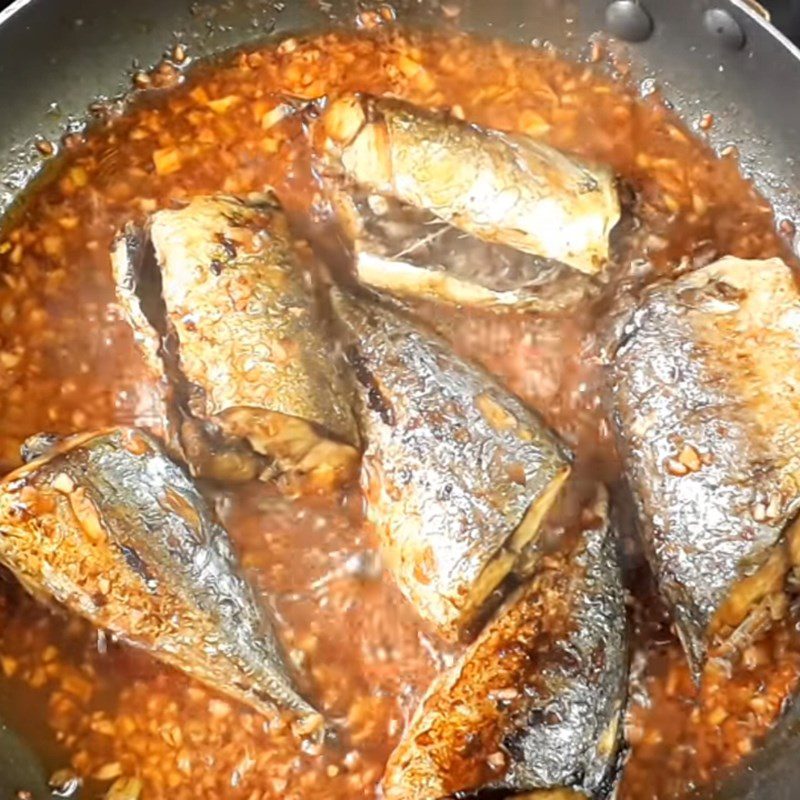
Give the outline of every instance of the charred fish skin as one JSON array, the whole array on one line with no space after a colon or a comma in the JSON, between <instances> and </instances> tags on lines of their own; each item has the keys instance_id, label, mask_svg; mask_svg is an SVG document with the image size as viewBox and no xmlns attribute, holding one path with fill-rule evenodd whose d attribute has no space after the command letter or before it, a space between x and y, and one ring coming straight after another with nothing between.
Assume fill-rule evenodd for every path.
<instances>
[{"instance_id":1,"label":"charred fish skin","mask_svg":"<svg viewBox=\"0 0 800 800\"><path fill-rule=\"evenodd\" d=\"M114 241L111 257L114 272L117 300L130 326L136 343L153 378L161 382L166 382L166 370L163 351L166 334L163 303L158 286L148 287L152 290L149 296L143 295L143 286L147 280L148 258L153 256L147 234L142 228L129 223Z\"/></svg>"},{"instance_id":2,"label":"charred fish skin","mask_svg":"<svg viewBox=\"0 0 800 800\"><path fill-rule=\"evenodd\" d=\"M441 221L429 213L381 196L342 191L333 184L328 193L346 237L350 240L357 281L363 285L401 300L420 300L501 312L510 310L549 314L560 313L598 295L599 284L594 278L557 262L546 260L504 245L483 241Z\"/></svg>"},{"instance_id":3,"label":"charred fish skin","mask_svg":"<svg viewBox=\"0 0 800 800\"><path fill-rule=\"evenodd\" d=\"M454 666L434 680L388 762L382 785L388 800L440 800L444 798L481 796L490 788L512 796L606 798L612 787L619 760L622 715L626 700L628 657L626 613L617 548L617 534L608 522L607 503L603 494L596 505L597 518L570 549L542 560L535 575L506 604Z\"/></svg>"},{"instance_id":4,"label":"charred fish skin","mask_svg":"<svg viewBox=\"0 0 800 800\"><path fill-rule=\"evenodd\" d=\"M501 243L544 258L558 260L590 275L599 271L609 257L609 234L620 218L620 204L612 173L605 167L586 164L525 135L487 130L440 112L431 112L398 100L360 95L346 95L333 102L320 119L322 134L314 133L328 168L342 173L349 182L430 212L450 224L487 241Z\"/></svg>"},{"instance_id":5,"label":"charred fish skin","mask_svg":"<svg viewBox=\"0 0 800 800\"><path fill-rule=\"evenodd\" d=\"M351 387L345 373L338 371L314 299L304 281L293 249L287 219L272 194L253 204L228 197L197 197L181 209L157 211L150 219L147 236L154 253L161 289L162 321L154 320L141 301L142 278L136 279L132 230L127 230L114 247L113 262L120 300L149 364L160 365L170 381L185 384L184 399L189 422L183 447L188 452L201 451L202 428L213 429L219 441L246 442L253 452L274 460L277 471L311 475L323 485L344 480L357 469L359 438L351 404ZM205 475L201 458L193 458L192 465L199 474ZM243 478L253 477L245 466Z\"/></svg>"},{"instance_id":6,"label":"charred fish skin","mask_svg":"<svg viewBox=\"0 0 800 800\"><path fill-rule=\"evenodd\" d=\"M475 613L514 564L525 546L535 539L542 521L570 472L570 456L539 418L483 371L459 359L443 341L392 307L334 290L331 302L341 324L343 345L360 387L362 429L368 445L362 461L361 480L367 503L367 518L376 526L386 566L416 611L447 639L459 639Z\"/></svg>"},{"instance_id":7,"label":"charred fish skin","mask_svg":"<svg viewBox=\"0 0 800 800\"><path fill-rule=\"evenodd\" d=\"M165 455L158 441L139 429L116 428L71 437L0 481L0 561L35 595L48 598L215 689L271 716L280 710L297 714L302 724L317 725L322 718L297 691L272 623L240 572L228 535L213 517L201 495L181 469Z\"/></svg>"},{"instance_id":8,"label":"charred fish skin","mask_svg":"<svg viewBox=\"0 0 800 800\"><path fill-rule=\"evenodd\" d=\"M778 259L751 262L728 257L676 280L651 287L630 319L611 365L611 388L618 437L652 567L697 677L710 653L729 655L785 608L784 582L788 571L799 562L794 520L800 505L800 399L796 391L800 381L800 298L791 269Z\"/></svg>"}]
</instances>

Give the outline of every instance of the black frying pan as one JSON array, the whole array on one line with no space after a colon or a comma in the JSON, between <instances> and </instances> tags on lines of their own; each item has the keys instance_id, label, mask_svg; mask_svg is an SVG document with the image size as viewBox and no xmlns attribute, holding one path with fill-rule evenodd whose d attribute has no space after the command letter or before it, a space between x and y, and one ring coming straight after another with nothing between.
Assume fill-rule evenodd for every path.
<instances>
[{"instance_id":1,"label":"black frying pan","mask_svg":"<svg viewBox=\"0 0 800 800\"><path fill-rule=\"evenodd\" d=\"M585 55L589 36L601 30L614 35L629 54L638 81L654 80L687 121L698 120L703 112L713 113L716 122L708 138L718 149L733 143L738 148L744 170L752 174L759 189L773 204L779 218L800 219L800 165L795 154L800 140L800 53L764 20L755 3L742 0L530 0L461 0L460 25L467 31L523 43L546 40L574 58ZM0 216L15 203L43 164L31 140L36 134L55 139L68 127L83 124L86 107L99 96L113 97L127 89L134 63L151 66L177 39L187 45L191 56L210 55L244 43L304 30L353 24L356 0L290 0L275 4L261 0L124 0L18 0L0 15ZM800 796L800 758L793 753L800 741L800 705L792 706L755 757L739 772L705 795L727 800L797 800ZM0 800L13 800L19 788L31 789L35 798L49 797L35 754L36 743L30 735L27 742L0 724ZM403 0L395 4L401 24L439 26L444 22L435 0ZM320 5L334 9L323 14Z\"/></svg>"}]
</instances>

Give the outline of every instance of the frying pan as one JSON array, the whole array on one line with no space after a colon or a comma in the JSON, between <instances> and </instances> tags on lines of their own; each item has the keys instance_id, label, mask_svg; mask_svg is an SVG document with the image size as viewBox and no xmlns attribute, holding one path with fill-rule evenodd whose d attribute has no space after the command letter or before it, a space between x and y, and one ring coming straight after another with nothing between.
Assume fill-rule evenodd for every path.
<instances>
[{"instance_id":1,"label":"frying pan","mask_svg":"<svg viewBox=\"0 0 800 800\"><path fill-rule=\"evenodd\" d=\"M716 122L708 137L717 150L733 144L739 151L742 168L773 205L779 218L800 219L800 165L795 154L800 128L800 52L768 24L760 7L752 0L461 0L458 25L466 31L525 44L548 42L570 57L586 57L590 35L598 33L613 37L611 46L632 63L632 74L646 93L656 86L688 122L697 122L704 112L713 114ZM83 126L88 105L96 99L117 97L129 87L132 70L153 64L179 40L193 57L214 55L235 46L333 26L352 26L357 10L355 0L287 0L283 3L252 0L109 0L18 0L0 15L0 216L9 211L44 167L33 143L36 136L56 139L66 130ZM800 760L793 752L800 741L800 702L792 705L754 757L735 773L697 796L725 800L796 800L800 794ZM50 797L36 752L39 748L35 731L15 732L0 724L0 800L12 800L19 788L28 788L36 799ZM394 5L400 23L426 27L448 26L436 0L401 0Z\"/></svg>"}]
</instances>

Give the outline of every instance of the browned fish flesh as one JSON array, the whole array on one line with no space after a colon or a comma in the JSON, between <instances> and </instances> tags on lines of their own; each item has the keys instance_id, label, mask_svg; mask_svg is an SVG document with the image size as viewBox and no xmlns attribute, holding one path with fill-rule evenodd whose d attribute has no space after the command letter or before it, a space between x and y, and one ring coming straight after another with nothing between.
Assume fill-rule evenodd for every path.
<instances>
[{"instance_id":1,"label":"browned fish flesh","mask_svg":"<svg viewBox=\"0 0 800 800\"><path fill-rule=\"evenodd\" d=\"M497 790L493 797L524 795L530 798L606 798L612 788L618 764L628 674L627 626L616 535L609 523L606 496L602 492L576 542L559 553L542 557L532 578L510 599L456 663L433 681L387 764L383 785L386 800L438 800L488 795L486 790Z\"/></svg>"},{"instance_id":2,"label":"browned fish flesh","mask_svg":"<svg viewBox=\"0 0 800 800\"><path fill-rule=\"evenodd\" d=\"M596 279L557 262L544 259L504 245L487 242L439 220L429 213L379 195L332 190L331 194L338 218L350 243L356 277L361 284L404 300L421 300L500 311L511 310L531 311L541 314L557 314L597 295L600 286Z\"/></svg>"},{"instance_id":3,"label":"browned fish flesh","mask_svg":"<svg viewBox=\"0 0 800 800\"><path fill-rule=\"evenodd\" d=\"M800 504L800 297L792 270L780 260L750 261L729 257L672 281L651 286L628 321L612 362L613 392L618 433L651 564L663 594L671 607L679 634L697 676L709 655L731 656L787 609L787 591L795 582L800 550L796 519Z\"/></svg>"},{"instance_id":4,"label":"browned fish flesh","mask_svg":"<svg viewBox=\"0 0 800 800\"><path fill-rule=\"evenodd\" d=\"M368 445L362 463L361 480L367 503L367 515L378 531L385 563L401 590L421 615L449 640L458 638L537 533L545 516L570 472L570 455L536 415L480 369L455 356L445 342L389 305L335 291L332 304L342 326L343 347L358 381L361 399L361 426Z\"/></svg>"},{"instance_id":5,"label":"browned fish flesh","mask_svg":"<svg viewBox=\"0 0 800 800\"><path fill-rule=\"evenodd\" d=\"M120 300L149 364L172 385L174 399L181 407L178 425L181 447L197 475L233 480L280 474L305 477L305 483L324 488L345 480L357 472L359 441L347 376L338 370L311 286L307 285L291 240L287 220L275 198L270 194L253 203L226 197L199 197L180 209L156 211L144 231L129 227L116 243L112 257Z\"/></svg>"},{"instance_id":6,"label":"browned fish flesh","mask_svg":"<svg viewBox=\"0 0 800 800\"><path fill-rule=\"evenodd\" d=\"M159 442L142 430L118 428L73 436L48 449L39 446L32 454L38 457L0 481L0 560L34 596L59 603L94 624L217 690L268 715L290 711L299 730L317 729L322 718L298 691L267 610L259 604L241 573L229 538L189 478L164 452Z\"/></svg>"},{"instance_id":7,"label":"browned fish flesh","mask_svg":"<svg viewBox=\"0 0 800 800\"><path fill-rule=\"evenodd\" d=\"M346 95L332 102L320 119L320 132L313 132L328 172L341 174L346 181L378 194L390 196L415 207L429 211L442 220L486 241L502 244L545 258L559 261L592 275L601 269L609 256L609 234L620 218L620 204L613 174L604 166L588 164L525 135L485 129L442 112L432 112L398 100L361 95Z\"/></svg>"}]
</instances>

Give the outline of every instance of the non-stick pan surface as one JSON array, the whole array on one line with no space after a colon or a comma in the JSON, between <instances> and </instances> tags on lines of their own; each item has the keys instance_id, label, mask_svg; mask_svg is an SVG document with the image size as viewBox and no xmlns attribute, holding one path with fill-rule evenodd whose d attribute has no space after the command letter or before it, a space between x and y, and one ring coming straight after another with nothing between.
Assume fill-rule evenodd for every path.
<instances>
[{"instance_id":1,"label":"non-stick pan surface","mask_svg":"<svg viewBox=\"0 0 800 800\"><path fill-rule=\"evenodd\" d=\"M523 43L548 42L572 57L585 56L590 35L616 33L616 48L629 59L644 92L659 88L690 124L709 112L717 120L708 138L717 149L732 145L739 149L742 165L782 218L800 219L800 53L763 20L751 3L739 0L549 0L462 0L458 26L472 33ZM153 64L178 40L186 45L191 56L213 55L235 46L301 31L354 24L355 0L292 0L274 4L260 0L91 0L19 0L0 14L0 215L9 210L42 167L42 159L33 145L35 135L56 138L66 129L84 124L86 107L97 98L113 98L128 89L133 69ZM753 760L711 795L732 800L796 800L800 795L800 759L794 753L800 742L800 706L790 709ZM35 757L36 741L26 741L0 725L0 800L13 800L19 788L31 789L35 797L48 797ZM449 24L433 0L404 0L395 4L400 24L435 27Z\"/></svg>"}]
</instances>

